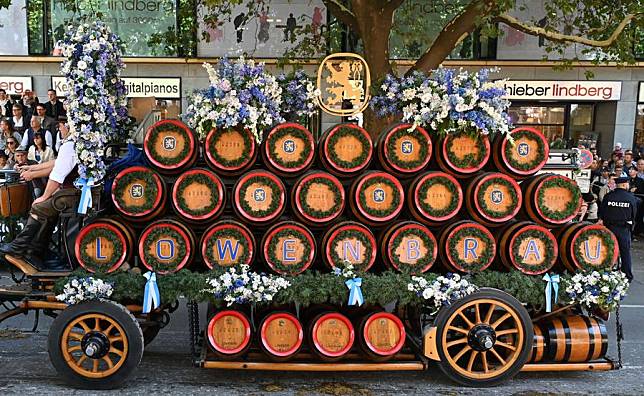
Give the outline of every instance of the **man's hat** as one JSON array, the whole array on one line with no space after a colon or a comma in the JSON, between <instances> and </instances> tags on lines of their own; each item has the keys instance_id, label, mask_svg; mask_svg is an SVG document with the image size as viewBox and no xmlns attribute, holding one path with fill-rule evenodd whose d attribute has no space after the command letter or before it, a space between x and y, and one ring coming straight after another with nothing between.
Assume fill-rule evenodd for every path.
<instances>
[{"instance_id":1,"label":"man's hat","mask_svg":"<svg viewBox=\"0 0 644 396\"><path fill-rule=\"evenodd\" d=\"M68 119L67 116L63 115L59 115L57 120L60 124L61 122L63 123L67 123Z\"/></svg>"},{"instance_id":2,"label":"man's hat","mask_svg":"<svg viewBox=\"0 0 644 396\"><path fill-rule=\"evenodd\" d=\"M28 153L28 152L27 148L23 146L19 146L15 151L17 153Z\"/></svg>"},{"instance_id":3,"label":"man's hat","mask_svg":"<svg viewBox=\"0 0 644 396\"><path fill-rule=\"evenodd\" d=\"M615 178L616 185L617 184L627 183L629 182L629 178L627 177L617 177L619 178Z\"/></svg>"}]
</instances>

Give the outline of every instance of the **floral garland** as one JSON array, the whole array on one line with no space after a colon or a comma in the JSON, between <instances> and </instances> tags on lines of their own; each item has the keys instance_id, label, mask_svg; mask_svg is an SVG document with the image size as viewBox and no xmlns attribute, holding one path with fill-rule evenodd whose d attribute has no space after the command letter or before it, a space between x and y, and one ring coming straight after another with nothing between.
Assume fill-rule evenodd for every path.
<instances>
[{"instance_id":1,"label":"floral garland","mask_svg":"<svg viewBox=\"0 0 644 396\"><path fill-rule=\"evenodd\" d=\"M607 236L605 231L594 229L586 229L580 233L574 244L573 250L577 261L581 264L582 268L587 270L608 269L612 267L613 263L613 254L615 247L613 238ZM599 237L606 244L606 248L609 253L604 260L598 266L587 261L582 253L582 242L593 236Z\"/></svg>"},{"instance_id":2,"label":"floral garland","mask_svg":"<svg viewBox=\"0 0 644 396\"><path fill-rule=\"evenodd\" d=\"M494 257L495 251L494 247L495 243L486 233L479 229L469 227L471 228L462 228L455 233L449 241L448 249L449 249L448 253L456 265L468 272L477 272L482 270L492 259ZM480 238L486 247L478 257L478 261L469 263L459 257L457 246L458 241L466 237Z\"/></svg>"},{"instance_id":3,"label":"floral garland","mask_svg":"<svg viewBox=\"0 0 644 396\"><path fill-rule=\"evenodd\" d=\"M80 246L85 246L93 241L95 241L100 237L110 242L113 247L113 254L107 261L101 262L97 261L96 258L87 254L86 249L80 249L81 260L85 266L91 266L93 271L100 271L102 268L109 269L119 261L124 251L124 246L121 240L114 233L107 229L94 228L86 234L83 237L79 243Z\"/></svg>"},{"instance_id":4,"label":"floral garland","mask_svg":"<svg viewBox=\"0 0 644 396\"><path fill-rule=\"evenodd\" d=\"M134 214L142 213L148 211L153 208L156 197L159 193L154 174L146 171L134 171L125 174L120 178L114 189L114 195L118 205L129 213ZM129 193L125 188L133 182L138 180L144 181L145 187L145 192L142 197L143 201L142 205L136 206L128 206L123 198L125 194Z\"/></svg>"},{"instance_id":5,"label":"floral garland","mask_svg":"<svg viewBox=\"0 0 644 396\"><path fill-rule=\"evenodd\" d=\"M449 273L444 276L438 276L432 283L423 277L413 276L408 286L408 290L415 293L420 297L429 302L428 305L432 306L432 315L437 313L441 307L448 305L473 293L479 289L467 280L462 278L459 274Z\"/></svg>"},{"instance_id":6,"label":"floral garland","mask_svg":"<svg viewBox=\"0 0 644 396\"><path fill-rule=\"evenodd\" d=\"M319 177L308 179L302 186L298 199L302 207L302 211L314 218L321 219L328 217L338 212L342 208L341 194L340 189L331 181L325 178ZM316 210L309 206L306 200L307 193L313 184L323 184L327 186L334 195L333 205L328 211Z\"/></svg>"},{"instance_id":7,"label":"floral garland","mask_svg":"<svg viewBox=\"0 0 644 396\"><path fill-rule=\"evenodd\" d=\"M400 128L388 138L387 147L389 154L389 160L394 164L404 169L414 169L422 165L425 161L428 154L428 146L426 137L415 128L413 129ZM419 143L418 145L420 152L418 155L418 159L410 161L403 161L398 155L398 147L396 147L396 143L401 137L409 136L417 139Z\"/></svg>"},{"instance_id":8,"label":"floral garland","mask_svg":"<svg viewBox=\"0 0 644 396\"><path fill-rule=\"evenodd\" d=\"M238 256L238 263L246 264L249 259L249 250L250 252L248 241L244 235L238 230L228 228L230 229L225 229L219 230L213 233L206 243L206 256L211 263L215 263L219 261L214 255L216 241L220 239L236 239L242 248L242 252L240 256Z\"/></svg>"},{"instance_id":9,"label":"floral garland","mask_svg":"<svg viewBox=\"0 0 644 396\"><path fill-rule=\"evenodd\" d=\"M201 173L187 175L178 186L177 193L178 201L177 203L180 209L194 216L201 216L211 212L219 203L220 198L218 186L211 178ZM210 204L202 208L196 209L189 209L183 194L186 188L193 183L205 185L211 193Z\"/></svg>"},{"instance_id":10,"label":"floral garland","mask_svg":"<svg viewBox=\"0 0 644 396\"><path fill-rule=\"evenodd\" d=\"M600 272L596 271L590 272L581 272L574 275L567 283L565 290L569 297L572 303L582 305L590 309L600 308L605 311L613 311L625 297L629 287L629 282L625 274L620 271L609 272L605 271Z\"/></svg>"},{"instance_id":11,"label":"floral garland","mask_svg":"<svg viewBox=\"0 0 644 396\"><path fill-rule=\"evenodd\" d=\"M239 193L242 198L240 200L240 205L244 212L254 217L262 218L270 215L276 212L281 204L281 190L279 186L276 182L269 178L261 176L253 176L246 180L239 189ZM271 190L271 202L268 208L264 210L254 210L243 197L250 185L256 183L263 184Z\"/></svg>"},{"instance_id":12,"label":"floral garland","mask_svg":"<svg viewBox=\"0 0 644 396\"><path fill-rule=\"evenodd\" d=\"M280 231L273 235L271 238L268 249L268 260L272 265L273 269L282 275L294 275L301 272L302 267L308 262L311 251L314 247L310 246L305 234L298 230L294 229L289 229ZM303 251L301 261L296 265L285 265L281 259L276 256L277 245L280 238L294 238L299 239L303 246Z\"/></svg>"},{"instance_id":13,"label":"floral garland","mask_svg":"<svg viewBox=\"0 0 644 396\"><path fill-rule=\"evenodd\" d=\"M482 211L486 213L490 217L498 219L511 215L517 207L518 201L518 196L514 185L504 178L498 177L486 180L480 187L477 194L477 199ZM515 204L509 206L504 210L500 211L494 210L487 205L485 198L485 194L488 188L495 184L499 184L507 188L510 196L509 200Z\"/></svg>"},{"instance_id":14,"label":"floral garland","mask_svg":"<svg viewBox=\"0 0 644 396\"><path fill-rule=\"evenodd\" d=\"M121 59L122 44L117 36L112 33L108 25L100 21L68 27L64 39L60 44L63 56L68 58L61 63L61 74L65 74L69 88L67 113L71 124L71 138L75 143L75 151L78 158L78 171L81 179L93 178L96 183L105 177L106 167L103 159L106 145L111 142L123 142L129 134L128 127L125 86L120 77L121 70L125 67Z\"/></svg>"},{"instance_id":15,"label":"floral garland","mask_svg":"<svg viewBox=\"0 0 644 396\"><path fill-rule=\"evenodd\" d=\"M288 168L298 168L305 164L311 152L311 146L307 143L311 141L311 136L297 128L289 127L279 129L271 135L267 143L268 144L269 154L271 159L283 167ZM289 135L300 139L305 142L301 151L298 159L291 161L286 161L279 158L276 151L276 142L285 136L289 136Z\"/></svg>"},{"instance_id":16,"label":"floral garland","mask_svg":"<svg viewBox=\"0 0 644 396\"><path fill-rule=\"evenodd\" d=\"M483 138L479 137L476 140L476 146L478 149L478 153L470 153L459 159L452 150L447 149L447 157L450 163L455 167L461 169L467 169L478 166L488 154L488 150L487 146L483 142ZM452 141L452 136L457 137L461 135L453 135L447 137L448 141L447 144ZM467 132L462 132L462 134L467 134Z\"/></svg>"},{"instance_id":17,"label":"floral garland","mask_svg":"<svg viewBox=\"0 0 644 396\"><path fill-rule=\"evenodd\" d=\"M318 108L317 103L317 99L320 95L320 91L306 73L303 70L299 69L288 74L283 73L277 76L277 82L282 90L282 102L280 110L285 117L291 119L305 119L315 114Z\"/></svg>"},{"instance_id":18,"label":"floral garland","mask_svg":"<svg viewBox=\"0 0 644 396\"><path fill-rule=\"evenodd\" d=\"M522 242L527 239L538 239L544 243L545 250L542 263L537 265L531 265L527 267L521 267L535 273L539 273L546 271L552 267L555 258L554 253L555 246L551 238L544 231L536 229L532 229L524 232L521 232L519 237L517 238L512 246L512 255L516 264L523 264L523 256L520 254L519 249Z\"/></svg>"},{"instance_id":19,"label":"floral garland","mask_svg":"<svg viewBox=\"0 0 644 396\"><path fill-rule=\"evenodd\" d=\"M234 129L242 136L244 146L242 152L238 157L231 160L226 159L219 155L216 149L216 144L224 133L227 132L227 129L216 128L214 131L209 143L208 150L209 154L213 157L214 161L225 167L237 167L242 165L248 161L253 143L251 138L245 130Z\"/></svg>"},{"instance_id":20,"label":"floral garland","mask_svg":"<svg viewBox=\"0 0 644 396\"><path fill-rule=\"evenodd\" d=\"M539 191L537 201L542 213L546 218L557 221L565 219L575 214L576 214L578 205L581 198L581 193L578 187L572 183L569 179L555 178L544 181ZM544 204L546 192L548 188L559 187L569 190L572 194L572 198L566 205L565 209L562 211L555 211L551 210Z\"/></svg>"},{"instance_id":21,"label":"floral garland","mask_svg":"<svg viewBox=\"0 0 644 396\"><path fill-rule=\"evenodd\" d=\"M328 145L331 149L329 152L329 158L332 163L346 169L352 169L364 164L368 159L369 152L368 148L370 144L369 140L357 129L348 127L341 127L334 131L333 135L329 138ZM342 160L333 149L333 148L339 139L348 136L353 136L360 141L362 148L361 154L351 161Z\"/></svg>"},{"instance_id":22,"label":"floral garland","mask_svg":"<svg viewBox=\"0 0 644 396\"><path fill-rule=\"evenodd\" d=\"M78 277L67 278L65 283L62 288L56 296L57 300L70 305L77 304L86 301L111 298L110 297L113 293L113 286L111 283L89 276L80 278Z\"/></svg>"},{"instance_id":23,"label":"floral garland","mask_svg":"<svg viewBox=\"0 0 644 396\"><path fill-rule=\"evenodd\" d=\"M397 209L401 199L400 192L395 184L390 180L381 176L377 176L368 179L362 186L359 192L359 199L361 208L370 215L376 217L383 218L393 213ZM390 207L385 209L375 209L368 206L367 203L366 190L371 186L376 184L384 184L388 186L392 189L392 199Z\"/></svg>"},{"instance_id":24,"label":"floral garland","mask_svg":"<svg viewBox=\"0 0 644 396\"><path fill-rule=\"evenodd\" d=\"M409 272L413 274L416 270L424 268L434 262L436 258L432 253L433 253L435 245L434 241L426 235L426 234L415 229L407 229L402 231L393 239L392 244L394 247L401 246L404 237L414 236L420 238L427 250L427 254L423 257L417 260L415 264L412 266L408 263L404 263L400 260L399 256L395 254L395 251L392 251L391 257L398 270L402 272Z\"/></svg>"},{"instance_id":25,"label":"floral garland","mask_svg":"<svg viewBox=\"0 0 644 396\"><path fill-rule=\"evenodd\" d=\"M273 300L274 296L280 291L288 288L290 284L285 278L271 275L259 274L255 272L251 272L249 265L242 265L238 268L232 267L227 269L224 273L214 278L207 278L206 281L207 286L200 292L211 294L217 299L223 300L227 305L269 302Z\"/></svg>"},{"instance_id":26,"label":"floral garland","mask_svg":"<svg viewBox=\"0 0 644 396\"><path fill-rule=\"evenodd\" d=\"M372 255L372 250L375 248L365 234L356 230L343 230L336 235L335 239L332 243L331 250L331 260L334 267L339 266L340 264L345 262L337 253L335 247L337 241L355 238L361 243L365 251L365 257L362 263L358 264L352 264L357 270L362 271L365 266L370 262Z\"/></svg>"},{"instance_id":27,"label":"floral garland","mask_svg":"<svg viewBox=\"0 0 644 396\"><path fill-rule=\"evenodd\" d=\"M177 269L177 262L180 262L187 254L186 242L180 233L171 228L164 227L152 230L141 243L142 243L145 248L144 254L145 262L157 272L175 272ZM166 239L170 238L176 241L175 252L175 258L167 261L161 261L151 254L149 247L151 243L154 243L161 238Z\"/></svg>"},{"instance_id":28,"label":"floral garland","mask_svg":"<svg viewBox=\"0 0 644 396\"><path fill-rule=\"evenodd\" d=\"M168 157L158 156L155 151L151 150L151 154L154 158L154 160L164 165L169 166L178 164L185 159L189 151L190 145L186 143L189 142L190 138L187 131L183 128L177 125L170 123L166 123L159 126L155 126L152 133L150 134L149 147L155 147L159 138L160 138L161 132L169 131L178 133L185 140L186 144L184 144L181 152L174 157Z\"/></svg>"},{"instance_id":29,"label":"floral garland","mask_svg":"<svg viewBox=\"0 0 644 396\"><path fill-rule=\"evenodd\" d=\"M530 138L537 142L537 154L533 160L528 162L519 162L514 155L515 144L510 142L505 146L505 157L509 164L512 168L523 171L533 170L537 166L544 160L545 154L545 149L543 141L533 132L529 130L520 130L512 133L512 139L515 141L525 137Z\"/></svg>"},{"instance_id":30,"label":"floral garland","mask_svg":"<svg viewBox=\"0 0 644 396\"><path fill-rule=\"evenodd\" d=\"M418 203L423 210L423 211L435 217L444 217L452 213L456 210L459 201L458 186L451 180L443 176L438 176L425 180L419 188L419 196L424 197L426 196L430 187L440 183L444 185L452 194L451 199L448 206L443 209L436 209L427 203L422 198Z\"/></svg>"}]
</instances>

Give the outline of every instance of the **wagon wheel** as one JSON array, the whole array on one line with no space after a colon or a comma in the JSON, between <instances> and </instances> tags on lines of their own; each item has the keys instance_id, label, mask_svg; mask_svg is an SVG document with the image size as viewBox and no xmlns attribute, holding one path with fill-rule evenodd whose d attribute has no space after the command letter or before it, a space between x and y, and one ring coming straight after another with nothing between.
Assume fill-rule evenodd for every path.
<instances>
[{"instance_id":1,"label":"wagon wheel","mask_svg":"<svg viewBox=\"0 0 644 396\"><path fill-rule=\"evenodd\" d=\"M62 311L52 324L48 338L50 360L61 377L72 386L85 389L112 389L121 386L139 364L143 353L143 336L137 321L125 307L110 301L91 301L86 303L71 306Z\"/></svg>"},{"instance_id":2,"label":"wagon wheel","mask_svg":"<svg viewBox=\"0 0 644 396\"><path fill-rule=\"evenodd\" d=\"M529 357L533 340L533 327L528 313L516 299L506 293L493 289L483 289L478 292L464 298L441 310L436 318L437 336L437 345L442 371L453 380L467 386L492 386L511 378L518 373Z\"/></svg>"}]
</instances>

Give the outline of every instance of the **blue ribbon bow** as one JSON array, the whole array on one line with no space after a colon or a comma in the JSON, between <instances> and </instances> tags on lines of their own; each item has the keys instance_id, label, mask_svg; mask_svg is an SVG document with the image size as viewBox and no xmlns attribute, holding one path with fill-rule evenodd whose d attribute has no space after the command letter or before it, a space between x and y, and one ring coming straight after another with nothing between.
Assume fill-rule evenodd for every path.
<instances>
[{"instance_id":1,"label":"blue ribbon bow","mask_svg":"<svg viewBox=\"0 0 644 396\"><path fill-rule=\"evenodd\" d=\"M160 305L160 295L158 287L156 280L156 273L149 271L143 275L147 280L145 287L142 313L146 314L159 307Z\"/></svg>"},{"instance_id":2,"label":"blue ribbon bow","mask_svg":"<svg viewBox=\"0 0 644 396\"><path fill-rule=\"evenodd\" d=\"M361 286L362 278L354 278L352 279L348 279L345 283L349 290L349 298L348 305L356 305L361 306L364 302L364 298L361 290Z\"/></svg>"},{"instance_id":3,"label":"blue ribbon bow","mask_svg":"<svg viewBox=\"0 0 644 396\"><path fill-rule=\"evenodd\" d=\"M77 212L80 214L86 214L88 208L92 206L92 194L91 189L94 185L94 180L91 176L89 179L81 178L75 181L74 186L82 190L80 200Z\"/></svg>"},{"instance_id":4,"label":"blue ribbon bow","mask_svg":"<svg viewBox=\"0 0 644 396\"><path fill-rule=\"evenodd\" d=\"M546 274L541 278L547 282L545 289L546 312L552 312L552 293L554 290L554 303L556 304L558 300L558 294L560 278L560 275L556 274Z\"/></svg>"}]
</instances>

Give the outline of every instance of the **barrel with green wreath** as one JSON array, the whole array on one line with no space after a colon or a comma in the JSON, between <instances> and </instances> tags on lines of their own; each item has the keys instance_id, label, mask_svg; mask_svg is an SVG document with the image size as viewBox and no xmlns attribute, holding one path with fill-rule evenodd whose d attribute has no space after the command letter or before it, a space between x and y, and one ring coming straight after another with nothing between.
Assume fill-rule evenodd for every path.
<instances>
[{"instance_id":1,"label":"barrel with green wreath","mask_svg":"<svg viewBox=\"0 0 644 396\"><path fill-rule=\"evenodd\" d=\"M366 271L374 265L378 251L376 240L372 232L364 225L360 223L349 221L345 221L336 224L327 231L324 236L321 244L323 251L323 261L329 268L333 269L337 268L341 269L348 265L352 265L355 270Z\"/></svg>"},{"instance_id":2,"label":"barrel with green wreath","mask_svg":"<svg viewBox=\"0 0 644 396\"><path fill-rule=\"evenodd\" d=\"M264 143L262 147L262 153L264 160L264 164L273 172L283 177L291 177L296 176L307 170L313 164L315 157L315 140L313 135L308 129L301 125L296 123L284 123L278 125L271 129L264 139Z\"/></svg>"},{"instance_id":3,"label":"barrel with green wreath","mask_svg":"<svg viewBox=\"0 0 644 396\"><path fill-rule=\"evenodd\" d=\"M316 253L316 243L312 233L303 225L296 222L289 221L285 221L274 225L265 233L261 244L265 262L271 270L281 275L285 275L290 276L297 275L305 271L313 264Z\"/></svg>"},{"instance_id":4,"label":"barrel with green wreath","mask_svg":"<svg viewBox=\"0 0 644 396\"><path fill-rule=\"evenodd\" d=\"M134 233L127 224L121 220L114 218L99 218L84 226L80 231L76 238L74 248L76 257L80 266L89 272L110 273L118 270L122 265L130 260L135 243Z\"/></svg>"},{"instance_id":5,"label":"barrel with green wreath","mask_svg":"<svg viewBox=\"0 0 644 396\"><path fill-rule=\"evenodd\" d=\"M496 243L494 237L487 227L472 221L463 220L454 223L445 227L441 230L439 242L439 255L445 268L452 272L470 273L483 271L490 266L494 259L496 254Z\"/></svg>"},{"instance_id":6,"label":"barrel with green wreath","mask_svg":"<svg viewBox=\"0 0 644 396\"><path fill-rule=\"evenodd\" d=\"M526 127L519 127L510 132L509 137L499 134L494 140L492 150L492 156L495 169L499 171L507 174L517 179L522 179L530 176L541 170L548 160L549 156L549 145L547 140L543 133L534 128Z\"/></svg>"},{"instance_id":7,"label":"barrel with green wreath","mask_svg":"<svg viewBox=\"0 0 644 396\"><path fill-rule=\"evenodd\" d=\"M430 136L426 130L420 127L402 123L404 124L396 124L382 133L378 139L377 146L377 153L380 165L388 172L402 178L414 176L428 165L432 155L432 142Z\"/></svg>"},{"instance_id":8,"label":"barrel with green wreath","mask_svg":"<svg viewBox=\"0 0 644 396\"><path fill-rule=\"evenodd\" d=\"M517 182L511 177L502 173L494 172L490 172L479 175L468 181L468 186L466 190L466 207L469 214L474 220L489 227L497 227L506 223L517 215L521 208L522 200L522 192Z\"/></svg>"},{"instance_id":9,"label":"barrel with green wreath","mask_svg":"<svg viewBox=\"0 0 644 396\"><path fill-rule=\"evenodd\" d=\"M349 200L351 210L355 217L364 223L372 225L380 225L394 220L400 213L404 205L404 191L400 181L393 176L385 172L379 171L371 171L363 174L354 181L351 188L350 201Z\"/></svg>"},{"instance_id":10,"label":"barrel with green wreath","mask_svg":"<svg viewBox=\"0 0 644 396\"><path fill-rule=\"evenodd\" d=\"M246 226L239 222L231 219L225 219L217 222L208 228L204 233L200 241L201 255L204 262L209 269L225 268L242 265L249 265L254 262L255 252L255 240L253 234Z\"/></svg>"},{"instance_id":11,"label":"barrel with green wreath","mask_svg":"<svg viewBox=\"0 0 644 396\"><path fill-rule=\"evenodd\" d=\"M134 166L122 170L115 177L112 185L111 198L117 213L121 215L128 220L137 223L148 221L157 217L165 211L166 187L164 182L160 176L152 169L140 166Z\"/></svg>"},{"instance_id":12,"label":"barrel with green wreath","mask_svg":"<svg viewBox=\"0 0 644 396\"><path fill-rule=\"evenodd\" d=\"M458 178L466 178L471 176L480 170L487 164L491 153L489 136L475 133L458 132L460 133L450 134L442 138L436 146L435 158L441 170Z\"/></svg>"},{"instance_id":13,"label":"barrel with green wreath","mask_svg":"<svg viewBox=\"0 0 644 396\"><path fill-rule=\"evenodd\" d=\"M381 257L389 267L401 272L416 274L422 273L428 271L437 259L437 242L432 232L425 225L411 221L406 221L393 224L383 232L380 242L380 247Z\"/></svg>"},{"instance_id":14,"label":"barrel with green wreath","mask_svg":"<svg viewBox=\"0 0 644 396\"><path fill-rule=\"evenodd\" d=\"M610 230L602 225L584 222L579 223L572 223L558 230L557 235L559 242L560 259L562 264L565 269L571 272L575 272L581 270L606 270L614 267L619 256L618 244L615 236Z\"/></svg>"},{"instance_id":15,"label":"barrel with green wreath","mask_svg":"<svg viewBox=\"0 0 644 396\"><path fill-rule=\"evenodd\" d=\"M408 189L407 200L407 207L412 216L418 221L430 226L436 226L444 224L455 217L460 210L463 203L463 191L460 184L454 176L443 172L431 171L420 175L413 181Z\"/></svg>"},{"instance_id":16,"label":"barrel with green wreath","mask_svg":"<svg viewBox=\"0 0 644 396\"><path fill-rule=\"evenodd\" d=\"M193 259L195 251L195 237L192 231L181 222L171 219L162 219L148 225L142 232L139 239L138 250L140 260L144 267L151 271L161 274L166 274L175 272L189 265Z\"/></svg>"},{"instance_id":17,"label":"barrel with green wreath","mask_svg":"<svg viewBox=\"0 0 644 396\"><path fill-rule=\"evenodd\" d=\"M339 177L351 177L366 169L371 161L373 153L373 144L369 133L364 129L356 124L346 123L342 123L334 126L326 130L319 140L318 154L321 163L329 172Z\"/></svg>"},{"instance_id":18,"label":"barrel with green wreath","mask_svg":"<svg viewBox=\"0 0 644 396\"><path fill-rule=\"evenodd\" d=\"M229 128L213 128L207 135L204 142L204 158L208 166L217 173L226 176L235 176L244 172L254 164L258 149L254 136L248 129L239 127Z\"/></svg>"},{"instance_id":19,"label":"barrel with green wreath","mask_svg":"<svg viewBox=\"0 0 644 396\"><path fill-rule=\"evenodd\" d=\"M546 227L556 227L569 222L577 215L582 202L581 196L581 192L577 184L570 178L560 175L547 173L531 177L523 181L521 187L525 204L524 205L525 216L530 220Z\"/></svg>"},{"instance_id":20,"label":"barrel with green wreath","mask_svg":"<svg viewBox=\"0 0 644 396\"><path fill-rule=\"evenodd\" d=\"M508 270L518 270L529 275L538 275L548 272L555 264L559 253L557 240L550 230L535 223L523 221L512 223L502 229L498 232L498 255L504 267Z\"/></svg>"},{"instance_id":21,"label":"barrel with green wreath","mask_svg":"<svg viewBox=\"0 0 644 396\"><path fill-rule=\"evenodd\" d=\"M278 219L285 210L286 202L286 190L284 185L280 178L270 172L262 170L255 170L247 173L241 176L236 183L233 190L233 208L236 214L242 219L249 223L253 224L262 225L270 223Z\"/></svg>"},{"instance_id":22,"label":"barrel with green wreath","mask_svg":"<svg viewBox=\"0 0 644 396\"><path fill-rule=\"evenodd\" d=\"M334 176L326 172L320 171L312 171L307 173L297 180L291 191L291 208L295 216L301 221L313 227L324 227L334 221L341 215L344 210L345 204L345 192L342 183Z\"/></svg>"},{"instance_id":23,"label":"barrel with green wreath","mask_svg":"<svg viewBox=\"0 0 644 396\"><path fill-rule=\"evenodd\" d=\"M173 120L168 119L158 121L148 128L143 141L143 149L147 159L152 166L161 173L168 174L176 174L191 167L195 162L199 154L197 140L192 130L179 120Z\"/></svg>"},{"instance_id":24,"label":"barrel with green wreath","mask_svg":"<svg viewBox=\"0 0 644 396\"><path fill-rule=\"evenodd\" d=\"M225 188L219 177L210 170L198 168L193 168L182 173L177 179L173 185L172 196L172 203L174 211L185 221L198 225L214 219L220 215L224 208L225 196Z\"/></svg>"}]
</instances>

